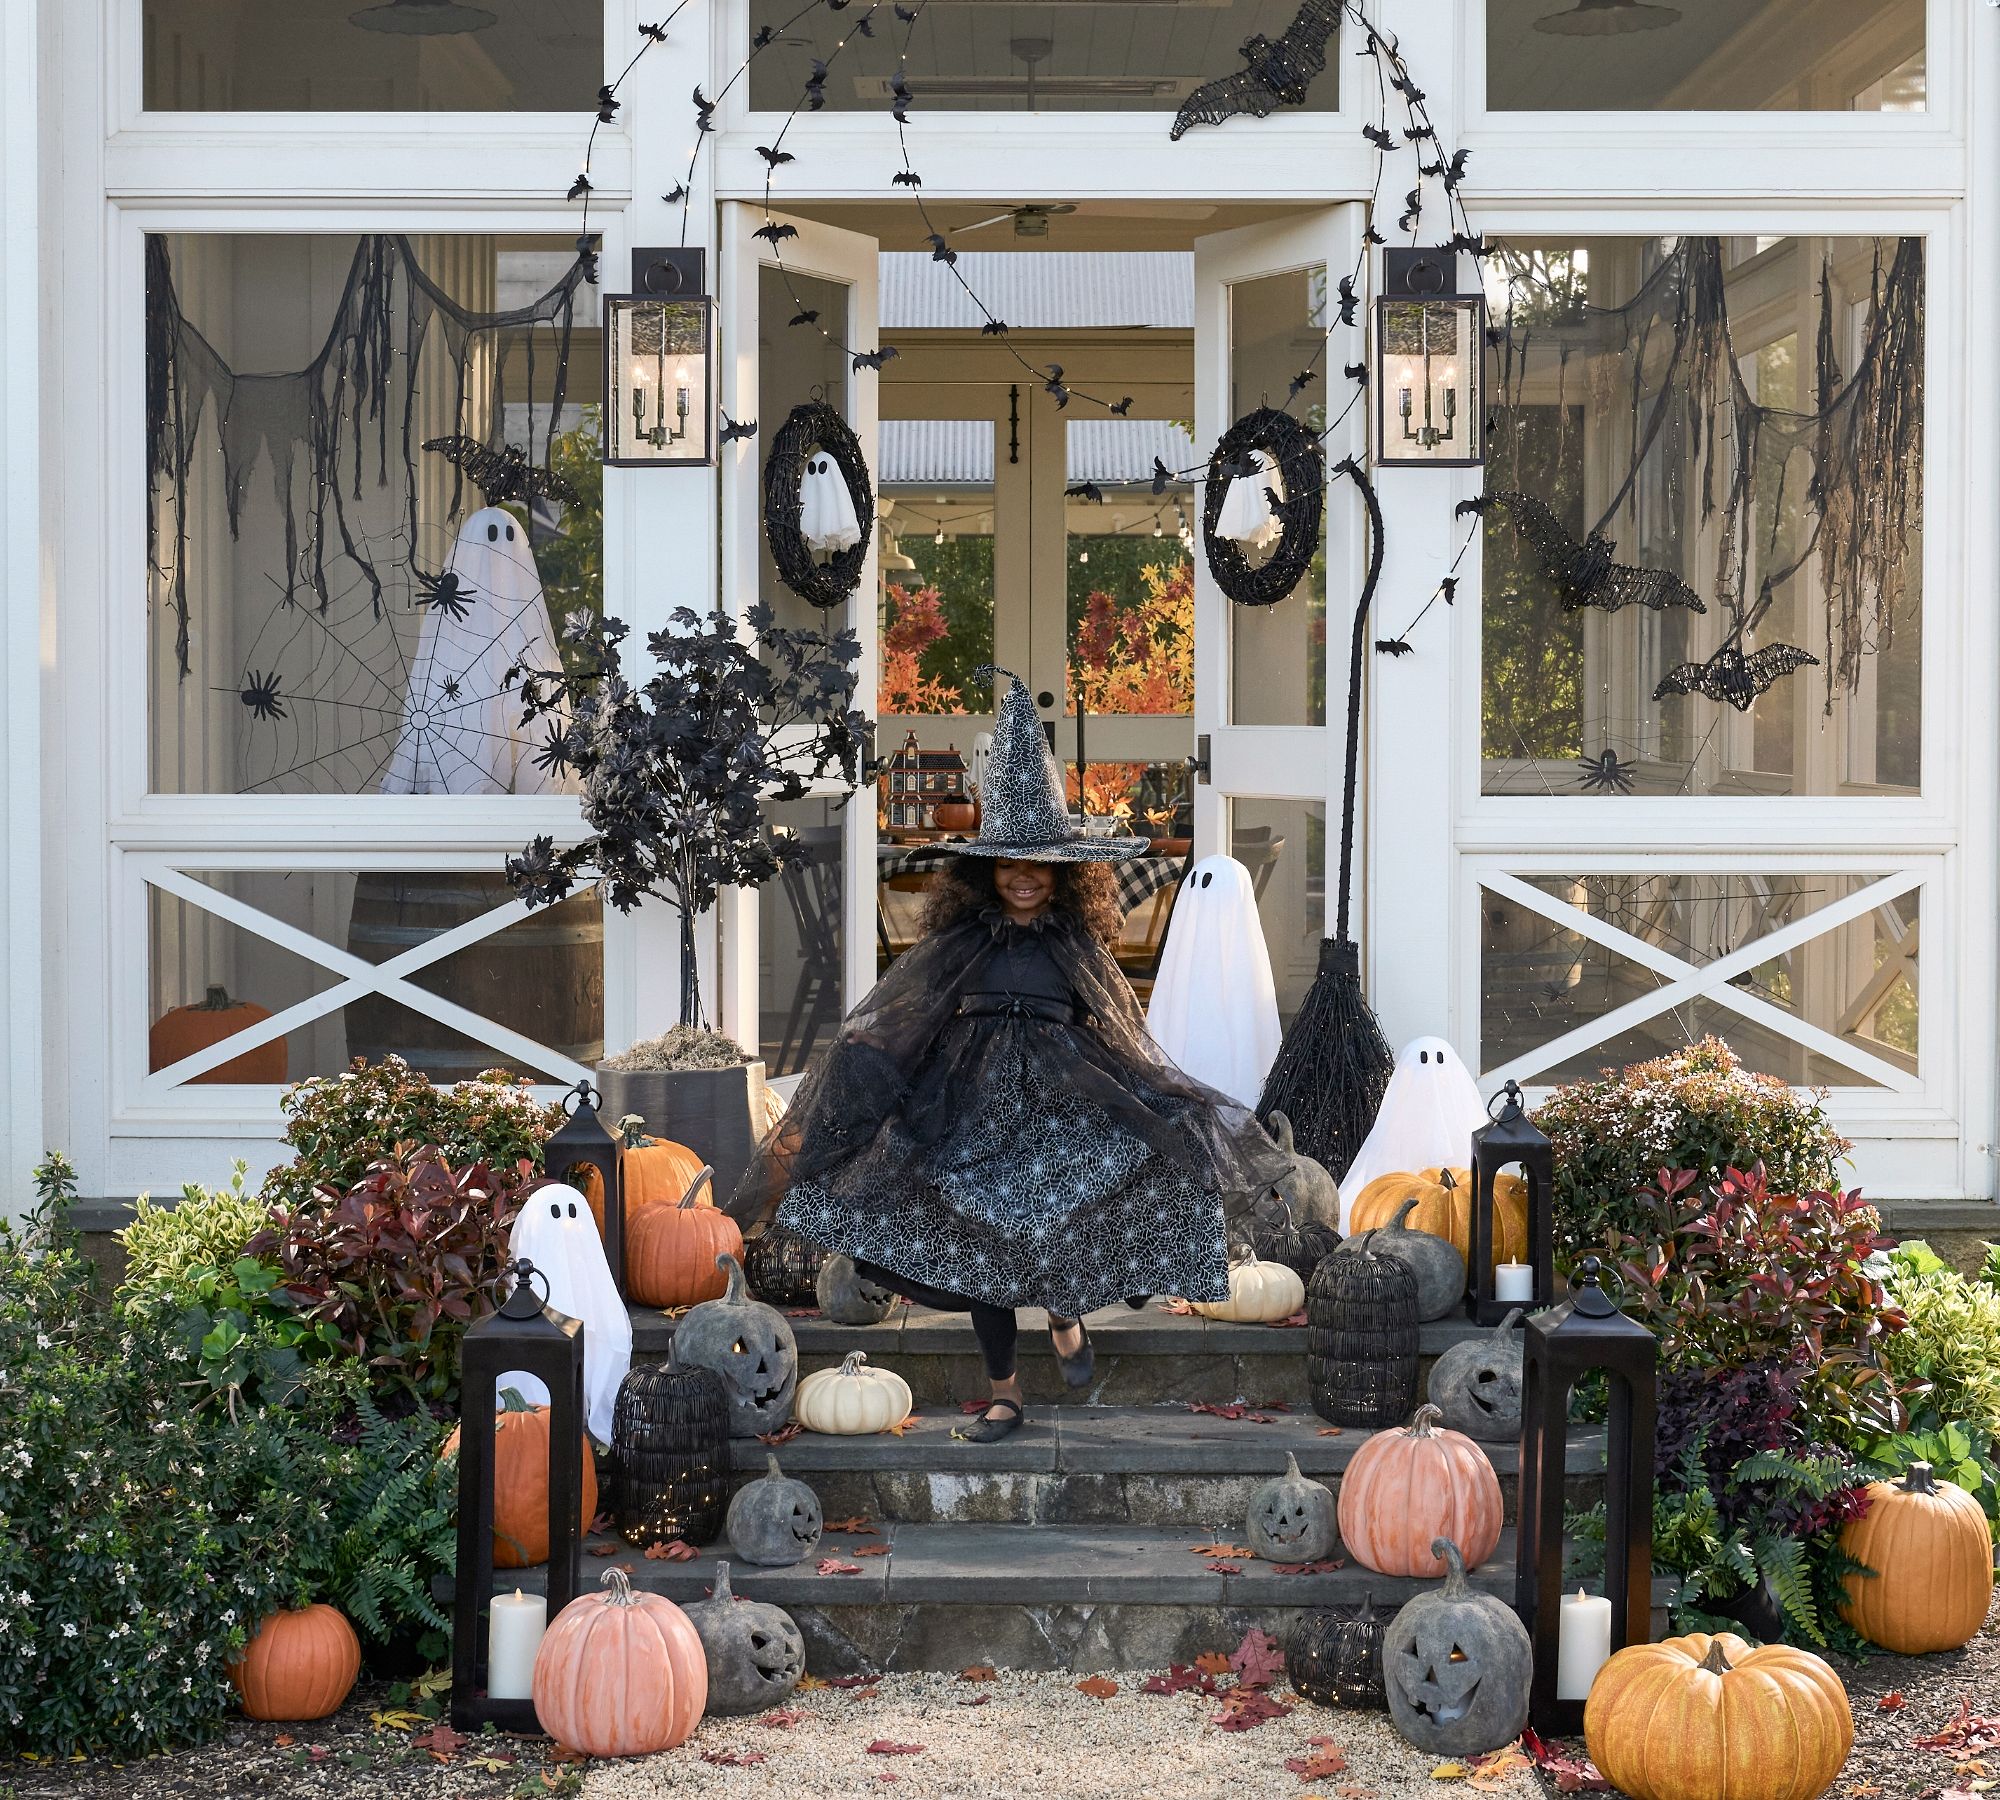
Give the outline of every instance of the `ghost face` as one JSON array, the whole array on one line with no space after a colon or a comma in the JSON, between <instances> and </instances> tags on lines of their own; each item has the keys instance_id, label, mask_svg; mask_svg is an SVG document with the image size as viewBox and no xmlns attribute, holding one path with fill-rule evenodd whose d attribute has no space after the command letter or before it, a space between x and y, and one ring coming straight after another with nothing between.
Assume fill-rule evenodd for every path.
<instances>
[{"instance_id":1,"label":"ghost face","mask_svg":"<svg viewBox=\"0 0 2000 1800\"><path fill-rule=\"evenodd\" d=\"M556 1311L582 1321L585 1329L585 1379L588 1422L594 1437L609 1442L613 1401L630 1362L631 1322L611 1272L586 1198L576 1188L552 1181L532 1191L524 1201L510 1233L510 1254L531 1261L547 1282L548 1304Z\"/></svg>"},{"instance_id":2,"label":"ghost face","mask_svg":"<svg viewBox=\"0 0 2000 1800\"><path fill-rule=\"evenodd\" d=\"M800 500L800 533L807 546L815 551L836 552L849 549L860 541L861 531L854 504L844 476L832 456L823 450L816 450L808 457L801 477Z\"/></svg>"}]
</instances>

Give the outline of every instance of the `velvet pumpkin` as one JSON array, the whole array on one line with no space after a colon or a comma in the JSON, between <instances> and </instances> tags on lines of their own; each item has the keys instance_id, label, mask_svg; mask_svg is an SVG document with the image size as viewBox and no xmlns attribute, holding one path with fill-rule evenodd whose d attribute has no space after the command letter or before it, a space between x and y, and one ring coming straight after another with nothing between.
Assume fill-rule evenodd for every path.
<instances>
[{"instance_id":1,"label":"velvet pumpkin","mask_svg":"<svg viewBox=\"0 0 2000 1800\"><path fill-rule=\"evenodd\" d=\"M1350 1235L1391 1224L1407 1199L1417 1200L1407 1221L1408 1227L1445 1239L1469 1262L1471 1251L1472 1176L1466 1168L1432 1168L1421 1171L1391 1173L1369 1182L1355 1198L1350 1219ZM1494 1190L1494 1263L1528 1261L1527 1186L1520 1175L1503 1172L1496 1178Z\"/></svg>"},{"instance_id":2,"label":"velvet pumpkin","mask_svg":"<svg viewBox=\"0 0 2000 1800\"><path fill-rule=\"evenodd\" d=\"M676 1202L653 1201L632 1211L629 1201L626 1217L625 1273L627 1294L641 1304L670 1308L686 1307L720 1298L727 1291L727 1278L717 1259L741 1257L742 1233L730 1215L711 1205L700 1204L700 1196L713 1174L704 1164Z\"/></svg>"},{"instance_id":3,"label":"velvet pumpkin","mask_svg":"<svg viewBox=\"0 0 2000 1800\"><path fill-rule=\"evenodd\" d=\"M495 1416L493 1559L495 1568L519 1568L546 1562L549 1554L548 1497L551 1417L548 1407L529 1406L511 1386L501 1392L501 1409ZM579 1527L585 1530L597 1511L598 1487L594 1451L586 1433L583 1439ZM455 1427L443 1446L442 1455L455 1455L460 1445L460 1429Z\"/></svg>"},{"instance_id":4,"label":"velvet pumpkin","mask_svg":"<svg viewBox=\"0 0 2000 1800\"><path fill-rule=\"evenodd\" d=\"M704 1711L709 1687L703 1641L680 1608L663 1597L633 1590L623 1569L614 1566L603 1573L604 1593L581 1595L564 1607L545 1633L534 1663L532 1699L541 1727L560 1744L594 1757L645 1755L678 1746L692 1733Z\"/></svg>"},{"instance_id":5,"label":"velvet pumpkin","mask_svg":"<svg viewBox=\"0 0 2000 1800\"><path fill-rule=\"evenodd\" d=\"M913 1394L905 1378L886 1368L869 1366L865 1351L849 1352L837 1368L819 1370L801 1379L793 1406L798 1421L809 1431L833 1435L864 1435L881 1433L901 1424L911 1414Z\"/></svg>"},{"instance_id":6,"label":"velvet pumpkin","mask_svg":"<svg viewBox=\"0 0 2000 1800\"><path fill-rule=\"evenodd\" d=\"M1844 1687L1831 1667L1812 1653L1778 1643L1758 1648L1731 1634L1694 1634L1621 1649L1599 1671L1585 1704L1584 1729L1589 1755L1606 1778L1632 1800L1816 1800L1837 1778L1853 1742L1853 1723Z\"/></svg>"},{"instance_id":7,"label":"velvet pumpkin","mask_svg":"<svg viewBox=\"0 0 2000 1800\"><path fill-rule=\"evenodd\" d=\"M1282 1263L1261 1261L1245 1250L1233 1260L1228 1270L1229 1298L1222 1302L1192 1302L1193 1310L1205 1317L1222 1321L1272 1323L1290 1317L1305 1306L1305 1284L1295 1270Z\"/></svg>"},{"instance_id":8,"label":"velvet pumpkin","mask_svg":"<svg viewBox=\"0 0 2000 1800\"><path fill-rule=\"evenodd\" d=\"M1338 1513L1341 1541L1361 1565L1388 1575L1432 1577L1445 1573L1445 1563L1432 1546L1435 1540L1448 1539L1460 1548L1469 1566L1482 1564L1498 1546L1503 1520L1502 1496L1494 1469L1479 1445L1457 1431L1433 1429L1442 1414L1429 1403L1418 1408L1409 1426L1377 1433L1356 1451L1340 1484Z\"/></svg>"},{"instance_id":9,"label":"velvet pumpkin","mask_svg":"<svg viewBox=\"0 0 2000 1800\"><path fill-rule=\"evenodd\" d=\"M155 1072L273 1017L268 1009L248 1001L233 1001L221 985L209 985L202 1001L173 1008L152 1023L149 1032L149 1069ZM282 1084L289 1078L286 1039L280 1035L193 1078L190 1085L237 1083Z\"/></svg>"},{"instance_id":10,"label":"velvet pumpkin","mask_svg":"<svg viewBox=\"0 0 2000 1800\"><path fill-rule=\"evenodd\" d=\"M741 1599L731 1592L728 1561L718 1562L711 1599L690 1603L683 1611L702 1641L708 1676L707 1712L711 1716L736 1716L759 1712L788 1698L805 1672L805 1652L801 1633L790 1615L775 1605Z\"/></svg>"},{"instance_id":11,"label":"velvet pumpkin","mask_svg":"<svg viewBox=\"0 0 2000 1800\"><path fill-rule=\"evenodd\" d=\"M227 1672L247 1717L259 1721L298 1722L322 1719L337 1711L353 1688L360 1668L360 1644L351 1624L337 1609L323 1603L296 1610L281 1610L266 1617Z\"/></svg>"},{"instance_id":12,"label":"velvet pumpkin","mask_svg":"<svg viewBox=\"0 0 2000 1800\"><path fill-rule=\"evenodd\" d=\"M639 1208L653 1204L677 1204L704 1167L702 1158L689 1148L671 1140L646 1136L642 1116L630 1113L618 1119L619 1171L628 1218ZM705 1193L701 1204L713 1204L712 1194Z\"/></svg>"},{"instance_id":13,"label":"velvet pumpkin","mask_svg":"<svg viewBox=\"0 0 2000 1800\"><path fill-rule=\"evenodd\" d=\"M1849 1573L1839 1615L1864 1638L1894 1653L1917 1654L1960 1648L1978 1632L1990 1607L1994 1585L1993 1543L1985 1512L1974 1496L1952 1483L1937 1484L1929 1464L1914 1462L1901 1483L1871 1483L1867 1514L1842 1526L1841 1552L1875 1573Z\"/></svg>"}]
</instances>

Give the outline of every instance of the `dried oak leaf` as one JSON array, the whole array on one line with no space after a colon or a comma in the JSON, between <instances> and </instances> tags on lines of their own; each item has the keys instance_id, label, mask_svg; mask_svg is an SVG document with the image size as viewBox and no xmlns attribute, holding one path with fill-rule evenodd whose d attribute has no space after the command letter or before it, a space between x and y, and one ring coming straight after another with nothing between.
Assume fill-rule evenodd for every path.
<instances>
[{"instance_id":1,"label":"dried oak leaf","mask_svg":"<svg viewBox=\"0 0 2000 1800\"><path fill-rule=\"evenodd\" d=\"M1245 1404L1236 1402L1224 1403L1191 1402L1186 1404L1187 1410L1194 1414L1204 1414L1230 1420L1239 1420L1244 1418L1250 1409Z\"/></svg>"},{"instance_id":2,"label":"dried oak leaf","mask_svg":"<svg viewBox=\"0 0 2000 1800\"><path fill-rule=\"evenodd\" d=\"M1317 1429L1316 1435L1320 1437L1336 1437L1344 1435L1344 1428L1336 1426L1329 1426Z\"/></svg>"},{"instance_id":3,"label":"dried oak leaf","mask_svg":"<svg viewBox=\"0 0 2000 1800\"><path fill-rule=\"evenodd\" d=\"M1090 1676L1073 1685L1078 1691L1090 1697L1101 1700L1111 1698L1119 1692L1119 1683L1102 1674Z\"/></svg>"},{"instance_id":4,"label":"dried oak leaf","mask_svg":"<svg viewBox=\"0 0 2000 1800\"><path fill-rule=\"evenodd\" d=\"M1332 1573L1346 1567L1343 1559L1324 1559L1306 1563L1271 1564L1273 1572L1284 1575Z\"/></svg>"},{"instance_id":5,"label":"dried oak leaf","mask_svg":"<svg viewBox=\"0 0 2000 1800\"><path fill-rule=\"evenodd\" d=\"M594 1542L586 1545L586 1554L596 1557L609 1557L617 1554L622 1546L619 1542Z\"/></svg>"},{"instance_id":6,"label":"dried oak leaf","mask_svg":"<svg viewBox=\"0 0 2000 1800\"><path fill-rule=\"evenodd\" d=\"M958 1679L963 1682L983 1683L998 1680L995 1666L988 1664L966 1666L959 1673Z\"/></svg>"},{"instance_id":7,"label":"dried oak leaf","mask_svg":"<svg viewBox=\"0 0 2000 1800\"><path fill-rule=\"evenodd\" d=\"M1236 1649L1227 1659L1243 1688L1267 1687L1284 1673L1284 1656L1282 1647L1259 1627L1252 1626Z\"/></svg>"},{"instance_id":8,"label":"dried oak leaf","mask_svg":"<svg viewBox=\"0 0 2000 1800\"><path fill-rule=\"evenodd\" d=\"M1475 1760L1470 1771L1470 1787L1483 1792L1495 1791L1507 1785L1508 1779L1515 1770L1534 1767L1532 1759L1512 1746L1507 1746L1485 1754Z\"/></svg>"},{"instance_id":9,"label":"dried oak leaf","mask_svg":"<svg viewBox=\"0 0 2000 1800\"><path fill-rule=\"evenodd\" d=\"M643 1551L646 1560L677 1561L688 1561L698 1559L700 1551L680 1538L669 1541L656 1542Z\"/></svg>"},{"instance_id":10,"label":"dried oak leaf","mask_svg":"<svg viewBox=\"0 0 2000 1800\"><path fill-rule=\"evenodd\" d=\"M601 1511L595 1514L586 1527L586 1536L597 1536L610 1535L615 1528L613 1517L610 1513Z\"/></svg>"},{"instance_id":11,"label":"dried oak leaf","mask_svg":"<svg viewBox=\"0 0 2000 1800\"><path fill-rule=\"evenodd\" d=\"M1142 1685L1142 1692L1171 1695L1186 1692L1195 1692L1212 1697L1219 1692L1214 1673L1197 1666L1173 1664L1165 1675L1150 1676ZM1226 1673L1227 1665L1225 1659L1221 1665Z\"/></svg>"},{"instance_id":12,"label":"dried oak leaf","mask_svg":"<svg viewBox=\"0 0 2000 1800\"><path fill-rule=\"evenodd\" d=\"M775 1432L756 1435L759 1442L775 1447L786 1444L802 1432L803 1426L799 1421L793 1420Z\"/></svg>"},{"instance_id":13,"label":"dried oak leaf","mask_svg":"<svg viewBox=\"0 0 2000 1800\"><path fill-rule=\"evenodd\" d=\"M1293 1708L1253 1688L1237 1687L1224 1697L1223 1710L1213 1718L1219 1730L1240 1731L1252 1729L1272 1720L1286 1716Z\"/></svg>"},{"instance_id":14,"label":"dried oak leaf","mask_svg":"<svg viewBox=\"0 0 2000 1800\"><path fill-rule=\"evenodd\" d=\"M1231 1673L1231 1663L1228 1654L1218 1651L1206 1651L1197 1656L1194 1666L1196 1670L1213 1677L1219 1677Z\"/></svg>"},{"instance_id":15,"label":"dried oak leaf","mask_svg":"<svg viewBox=\"0 0 2000 1800\"><path fill-rule=\"evenodd\" d=\"M960 1407L961 1413L968 1416L985 1413L991 1406L993 1402L989 1399L972 1399L961 1402Z\"/></svg>"},{"instance_id":16,"label":"dried oak leaf","mask_svg":"<svg viewBox=\"0 0 2000 1800\"><path fill-rule=\"evenodd\" d=\"M805 1711L797 1709L777 1709L758 1716L752 1723L768 1728L786 1729L801 1723L809 1716Z\"/></svg>"},{"instance_id":17,"label":"dried oak leaf","mask_svg":"<svg viewBox=\"0 0 2000 1800\"><path fill-rule=\"evenodd\" d=\"M890 1547L885 1544L878 1543L858 1546L852 1549L851 1554L857 1557L865 1557L884 1556L890 1554Z\"/></svg>"},{"instance_id":18,"label":"dried oak leaf","mask_svg":"<svg viewBox=\"0 0 2000 1800\"><path fill-rule=\"evenodd\" d=\"M1236 1575L1242 1573L1242 1566L1238 1563L1231 1561L1217 1559L1208 1561L1204 1566L1210 1571L1227 1575Z\"/></svg>"},{"instance_id":19,"label":"dried oak leaf","mask_svg":"<svg viewBox=\"0 0 2000 1800\"><path fill-rule=\"evenodd\" d=\"M864 1534L875 1535L878 1527L865 1515L855 1515L847 1518L825 1521L823 1528L826 1532L860 1535Z\"/></svg>"},{"instance_id":20,"label":"dried oak leaf","mask_svg":"<svg viewBox=\"0 0 2000 1800\"><path fill-rule=\"evenodd\" d=\"M1343 1773L1349 1765L1334 1739L1326 1737L1308 1738L1310 1755L1285 1759L1284 1767L1298 1776L1303 1781L1316 1781Z\"/></svg>"},{"instance_id":21,"label":"dried oak leaf","mask_svg":"<svg viewBox=\"0 0 2000 1800\"><path fill-rule=\"evenodd\" d=\"M1914 1739L1916 1747L1959 1753L1974 1754L1994 1748L2000 1741L2000 1716L1983 1716L1972 1713L1969 1699L1962 1699L1959 1711L1950 1724L1936 1733Z\"/></svg>"},{"instance_id":22,"label":"dried oak leaf","mask_svg":"<svg viewBox=\"0 0 2000 1800\"><path fill-rule=\"evenodd\" d=\"M817 1566L817 1572L824 1576L848 1575L862 1573L859 1564L844 1561L831 1557L820 1560ZM832 1685L841 1685L837 1681Z\"/></svg>"},{"instance_id":23,"label":"dried oak leaf","mask_svg":"<svg viewBox=\"0 0 2000 1800\"><path fill-rule=\"evenodd\" d=\"M906 1433L921 1426L922 1422L921 1416L913 1412L898 1424L887 1428L887 1434L901 1437Z\"/></svg>"},{"instance_id":24,"label":"dried oak leaf","mask_svg":"<svg viewBox=\"0 0 2000 1800\"><path fill-rule=\"evenodd\" d=\"M1307 1322L1307 1313L1303 1308L1296 1312L1275 1321L1267 1321L1266 1323L1279 1328L1292 1327L1304 1327Z\"/></svg>"},{"instance_id":25,"label":"dried oak leaf","mask_svg":"<svg viewBox=\"0 0 2000 1800\"><path fill-rule=\"evenodd\" d=\"M764 1752L742 1752L720 1749L711 1749L700 1752L702 1762L720 1766L746 1766L758 1764L768 1760Z\"/></svg>"},{"instance_id":26,"label":"dried oak leaf","mask_svg":"<svg viewBox=\"0 0 2000 1800\"><path fill-rule=\"evenodd\" d=\"M877 1739L865 1747L868 1754L889 1756L912 1755L921 1753L925 1747L917 1744L902 1744L884 1739Z\"/></svg>"},{"instance_id":27,"label":"dried oak leaf","mask_svg":"<svg viewBox=\"0 0 2000 1800\"><path fill-rule=\"evenodd\" d=\"M429 1752L438 1762L447 1762L457 1755L467 1741L467 1737L440 1720L428 1733L411 1738L412 1747Z\"/></svg>"},{"instance_id":28,"label":"dried oak leaf","mask_svg":"<svg viewBox=\"0 0 2000 1800\"><path fill-rule=\"evenodd\" d=\"M1877 1711L1885 1713L1903 1710L1909 1704L1901 1691L1892 1691L1885 1694L1878 1700Z\"/></svg>"},{"instance_id":29,"label":"dried oak leaf","mask_svg":"<svg viewBox=\"0 0 2000 1800\"><path fill-rule=\"evenodd\" d=\"M1189 1547L1191 1553L1208 1557L1220 1557L1234 1559L1254 1558L1256 1552L1252 1548L1218 1541Z\"/></svg>"}]
</instances>

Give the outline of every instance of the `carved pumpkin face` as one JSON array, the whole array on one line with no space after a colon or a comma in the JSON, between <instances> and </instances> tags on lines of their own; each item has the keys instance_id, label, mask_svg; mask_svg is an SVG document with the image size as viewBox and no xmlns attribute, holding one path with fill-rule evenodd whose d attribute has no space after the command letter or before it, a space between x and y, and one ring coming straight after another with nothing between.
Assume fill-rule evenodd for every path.
<instances>
[{"instance_id":1,"label":"carved pumpkin face","mask_svg":"<svg viewBox=\"0 0 2000 1800\"><path fill-rule=\"evenodd\" d=\"M890 1289L861 1274L849 1256L837 1254L825 1258L815 1281L816 1296L824 1316L834 1323L852 1325L874 1324L886 1318L897 1298Z\"/></svg>"},{"instance_id":2,"label":"carved pumpkin face","mask_svg":"<svg viewBox=\"0 0 2000 1800\"><path fill-rule=\"evenodd\" d=\"M789 1415L797 1380L797 1348L790 1326L775 1309L747 1298L740 1266L733 1257L718 1258L728 1269L728 1290L723 1298L694 1306L679 1323L673 1340L676 1363L710 1368L721 1378L729 1400L731 1437L749 1437L777 1431Z\"/></svg>"},{"instance_id":3,"label":"carved pumpkin face","mask_svg":"<svg viewBox=\"0 0 2000 1800\"><path fill-rule=\"evenodd\" d=\"M1383 1671L1390 1710L1398 1731L1421 1751L1455 1756L1480 1754L1513 1741L1526 1722L1533 1653L1527 1631L1509 1607L1494 1596L1470 1590L1456 1546L1440 1537L1433 1547L1449 1566L1443 1587L1417 1596L1399 1612L1384 1638Z\"/></svg>"},{"instance_id":4,"label":"carved pumpkin face","mask_svg":"<svg viewBox=\"0 0 2000 1800\"><path fill-rule=\"evenodd\" d=\"M1331 1554L1337 1537L1333 1495L1325 1486L1300 1474L1295 1455L1288 1453L1286 1473L1261 1486L1253 1495L1246 1523L1248 1542L1262 1560L1280 1563L1305 1563L1319 1561Z\"/></svg>"},{"instance_id":5,"label":"carved pumpkin face","mask_svg":"<svg viewBox=\"0 0 2000 1800\"><path fill-rule=\"evenodd\" d=\"M709 1673L708 1713L733 1716L760 1711L781 1701L795 1689L805 1669L804 1639L790 1615L775 1605L738 1599L731 1591L727 1563L721 1563L712 1598L684 1609L702 1639Z\"/></svg>"},{"instance_id":6,"label":"carved pumpkin face","mask_svg":"<svg viewBox=\"0 0 2000 1800\"><path fill-rule=\"evenodd\" d=\"M765 1566L787 1566L803 1560L817 1547L822 1531L822 1512L816 1495L808 1485L783 1475L775 1455L768 1455L765 1476L740 1489L729 1504L725 1528L733 1551L743 1560Z\"/></svg>"}]
</instances>

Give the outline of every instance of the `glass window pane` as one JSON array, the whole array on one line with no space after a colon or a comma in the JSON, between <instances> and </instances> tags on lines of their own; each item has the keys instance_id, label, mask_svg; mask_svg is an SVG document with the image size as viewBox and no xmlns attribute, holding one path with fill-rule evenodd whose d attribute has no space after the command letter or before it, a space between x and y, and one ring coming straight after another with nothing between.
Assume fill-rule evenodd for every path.
<instances>
[{"instance_id":1,"label":"glass window pane","mask_svg":"<svg viewBox=\"0 0 2000 1800\"><path fill-rule=\"evenodd\" d=\"M1488 103L1493 110L1674 110L1919 111L1925 107L1925 0L1661 0L1486 0Z\"/></svg>"},{"instance_id":2,"label":"glass window pane","mask_svg":"<svg viewBox=\"0 0 2000 1800\"><path fill-rule=\"evenodd\" d=\"M857 36L844 13L800 8L789 0L750 0L749 29L779 34L750 64L750 104L758 111L787 111L797 104L816 60L829 65L823 89L827 111L881 111L891 103L891 80L900 70L924 111L1173 112L1197 85L1243 67L1240 46L1255 33L1277 38L1297 15L1295 0L1212 0L1166 5L1144 0L930 0L912 25L882 15L872 36ZM1311 83L1305 109L1328 112L1338 105L1338 42L1327 45L1327 67Z\"/></svg>"},{"instance_id":3,"label":"glass window pane","mask_svg":"<svg viewBox=\"0 0 2000 1800\"><path fill-rule=\"evenodd\" d=\"M436 111L566 111L590 107L604 75L603 0L283 0L146 0L144 11L144 105L154 111L391 112Z\"/></svg>"},{"instance_id":4,"label":"glass window pane","mask_svg":"<svg viewBox=\"0 0 2000 1800\"><path fill-rule=\"evenodd\" d=\"M1239 797L1230 803L1230 853L1250 871L1276 987L1281 1023L1289 1026L1313 980L1325 924L1327 862L1325 803Z\"/></svg>"},{"instance_id":5,"label":"glass window pane","mask_svg":"<svg viewBox=\"0 0 2000 1800\"><path fill-rule=\"evenodd\" d=\"M958 715L991 709L991 684L972 673L994 660L995 424L991 419L882 421L879 496L881 591L878 713L885 716Z\"/></svg>"},{"instance_id":6,"label":"glass window pane","mask_svg":"<svg viewBox=\"0 0 2000 1800\"><path fill-rule=\"evenodd\" d=\"M1483 537L1483 791L1489 794L1812 795L1916 792L1921 741L1923 267L1916 239L1509 239L1487 266L1497 344L1487 357L1491 440Z\"/></svg>"}]
</instances>

